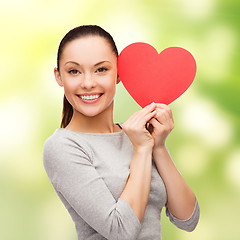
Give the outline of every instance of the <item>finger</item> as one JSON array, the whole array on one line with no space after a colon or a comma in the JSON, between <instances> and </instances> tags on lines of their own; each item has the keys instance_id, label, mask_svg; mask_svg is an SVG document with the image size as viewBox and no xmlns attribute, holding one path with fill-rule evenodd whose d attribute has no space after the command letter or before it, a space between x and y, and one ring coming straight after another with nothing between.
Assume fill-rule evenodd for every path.
<instances>
[{"instance_id":1,"label":"finger","mask_svg":"<svg viewBox=\"0 0 240 240\"><path fill-rule=\"evenodd\" d=\"M168 128L173 129L174 127L174 122L172 117L168 117L170 116L167 114L166 110L164 110L156 109L157 112L154 118L162 125L163 125Z\"/></svg>"},{"instance_id":2,"label":"finger","mask_svg":"<svg viewBox=\"0 0 240 240\"><path fill-rule=\"evenodd\" d=\"M160 123L154 118L152 118L149 122L149 124L153 126L153 133L157 135L162 134L165 132L170 130L171 132L171 128Z\"/></svg>"},{"instance_id":3,"label":"finger","mask_svg":"<svg viewBox=\"0 0 240 240\"><path fill-rule=\"evenodd\" d=\"M157 112L157 119L159 119L159 115L161 118L161 115L165 116L165 118L163 116L162 119L167 119L165 120L168 121L173 122L173 120L174 122L172 113L171 109L161 108L158 107L156 108Z\"/></svg>"},{"instance_id":4,"label":"finger","mask_svg":"<svg viewBox=\"0 0 240 240\"><path fill-rule=\"evenodd\" d=\"M134 113L130 116L128 120L125 124L125 126L134 124L135 126L139 126L139 123L143 128L149 119L150 119L155 116L156 112L154 112L156 105L153 101L152 103L146 106L142 109Z\"/></svg>"},{"instance_id":5,"label":"finger","mask_svg":"<svg viewBox=\"0 0 240 240\"><path fill-rule=\"evenodd\" d=\"M160 103L156 103L156 107L158 108L167 110L170 115L171 117L172 115L172 110L168 105Z\"/></svg>"},{"instance_id":6,"label":"finger","mask_svg":"<svg viewBox=\"0 0 240 240\"><path fill-rule=\"evenodd\" d=\"M153 118L149 120L149 124L153 126L154 129L155 127L155 129L159 127L159 126L163 126L161 123L154 118Z\"/></svg>"},{"instance_id":7,"label":"finger","mask_svg":"<svg viewBox=\"0 0 240 240\"><path fill-rule=\"evenodd\" d=\"M129 125L141 126L141 127L145 126L145 125L151 118L155 116L156 112L155 110L154 112L155 104L156 103L153 103L149 105L145 107L145 108L138 111L131 115L127 121L124 125L126 128Z\"/></svg>"},{"instance_id":8,"label":"finger","mask_svg":"<svg viewBox=\"0 0 240 240\"><path fill-rule=\"evenodd\" d=\"M155 119L160 122L160 123L165 125L169 123L170 121L171 123L171 117L170 117L168 112L164 109L161 109L157 108L156 110L157 112L155 116Z\"/></svg>"},{"instance_id":9,"label":"finger","mask_svg":"<svg viewBox=\"0 0 240 240\"><path fill-rule=\"evenodd\" d=\"M132 115L131 120L135 122L135 123L138 122L139 122L139 120L142 122L141 120L144 119L145 119L146 116L155 110L156 106L154 102L153 102L142 109L136 112ZM148 116L147 119L149 119ZM145 120L143 121L144 123L145 121Z\"/></svg>"},{"instance_id":10,"label":"finger","mask_svg":"<svg viewBox=\"0 0 240 240\"><path fill-rule=\"evenodd\" d=\"M162 103L155 103L157 107L168 109L169 109L171 108L167 105Z\"/></svg>"},{"instance_id":11,"label":"finger","mask_svg":"<svg viewBox=\"0 0 240 240\"><path fill-rule=\"evenodd\" d=\"M143 117L145 115L151 112L155 109L156 106L154 102L146 106L140 110L132 114L129 118L129 120L135 121L135 120L139 118L139 116Z\"/></svg>"},{"instance_id":12,"label":"finger","mask_svg":"<svg viewBox=\"0 0 240 240\"><path fill-rule=\"evenodd\" d=\"M147 121L148 123L150 119L154 118L157 112L156 111L155 109L154 111L153 111L141 118L140 117L140 122L141 120L143 124L146 125Z\"/></svg>"},{"instance_id":13,"label":"finger","mask_svg":"<svg viewBox=\"0 0 240 240\"><path fill-rule=\"evenodd\" d=\"M152 103L146 106L138 112L140 112L140 114L145 115L153 111L153 109L154 111L156 107L156 103L152 102Z\"/></svg>"}]
</instances>

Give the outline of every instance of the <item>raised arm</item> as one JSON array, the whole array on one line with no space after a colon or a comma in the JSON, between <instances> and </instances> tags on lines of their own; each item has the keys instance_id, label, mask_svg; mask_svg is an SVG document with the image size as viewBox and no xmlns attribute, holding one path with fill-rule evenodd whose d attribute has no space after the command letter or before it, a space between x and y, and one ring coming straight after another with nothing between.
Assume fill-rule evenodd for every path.
<instances>
[{"instance_id":1,"label":"raised arm","mask_svg":"<svg viewBox=\"0 0 240 240\"><path fill-rule=\"evenodd\" d=\"M199 215L199 207L197 203L196 198L192 190L187 184L175 165L165 145L165 141L168 135L174 127L172 112L168 106L164 104L157 104L157 109L156 107L157 112L155 118L150 120L152 134L155 142L153 150L153 157L157 167L158 171L162 178L166 187L167 193L167 211L171 221L176 225L184 230L191 231L195 228L198 221ZM191 224L186 223L184 224L185 220L190 220ZM175 224L178 220L180 224ZM176 220L174 223L174 219Z\"/></svg>"},{"instance_id":2,"label":"raised arm","mask_svg":"<svg viewBox=\"0 0 240 240\"><path fill-rule=\"evenodd\" d=\"M149 132L146 128L146 123L156 114L155 107L154 103L147 106L141 110L135 113L122 125L123 129L128 136L132 143L134 152L130 167L130 174L128 180L124 189L120 197L121 198L128 202L131 207L137 216L140 222L142 221L148 200L150 190L152 169L152 151L154 144L153 138Z\"/></svg>"},{"instance_id":3,"label":"raised arm","mask_svg":"<svg viewBox=\"0 0 240 240\"><path fill-rule=\"evenodd\" d=\"M73 213L73 220L76 219L75 215L79 216L93 229L108 240L120 239L127 240L135 240L141 228L141 225L135 213L127 202L120 198L116 200L108 188L106 184L95 168L93 161L93 154L84 141L73 139L67 136L65 137L56 135L54 139L47 140L45 143L43 153L43 160L45 168L49 178L53 185L56 191L68 210L70 214Z\"/></svg>"},{"instance_id":4,"label":"raised arm","mask_svg":"<svg viewBox=\"0 0 240 240\"><path fill-rule=\"evenodd\" d=\"M131 240L136 239L141 227L140 223L143 217L149 195L151 176L153 139L149 133L144 127L146 122L154 116L155 112L153 112L154 106L149 106L133 115L123 126L130 138L133 144L134 152L130 168L130 174L125 187L119 199L115 199L104 181L95 168L93 162L93 154L86 143L82 140L78 138L74 139L68 136L57 136L46 141L44 146L43 157L44 164L47 174L59 196L63 199L69 210L71 205L71 212L74 210L84 221L96 231L107 239L112 239ZM139 126L142 126L140 133L139 132ZM130 127L131 124L136 127Z\"/></svg>"},{"instance_id":5,"label":"raised arm","mask_svg":"<svg viewBox=\"0 0 240 240\"><path fill-rule=\"evenodd\" d=\"M172 215L179 219L184 220L190 218L193 212L196 202L196 198L192 190L187 184L182 176L176 167L169 154L165 146L161 147L163 148L158 148L154 150L153 156L158 170L163 180L167 190L167 206Z\"/></svg>"}]
</instances>

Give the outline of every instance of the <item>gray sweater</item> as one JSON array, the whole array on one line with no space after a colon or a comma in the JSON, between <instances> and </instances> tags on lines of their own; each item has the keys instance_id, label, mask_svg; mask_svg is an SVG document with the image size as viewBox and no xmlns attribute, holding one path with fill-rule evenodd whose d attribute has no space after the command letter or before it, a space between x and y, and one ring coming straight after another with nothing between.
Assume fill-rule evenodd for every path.
<instances>
[{"instance_id":1,"label":"gray sweater","mask_svg":"<svg viewBox=\"0 0 240 240\"><path fill-rule=\"evenodd\" d=\"M62 201L74 221L78 236L78 240L101 240L105 239L118 240L161 240L161 212L163 207L166 207L166 213L172 223L178 227L187 231L193 231L197 224L199 219L199 206L197 201L191 218L185 220L180 220L174 217L169 211L166 206L167 198L166 189L153 161L150 195L143 220L141 224L132 209L127 202L119 198L128 179L130 163L133 155L133 150L131 142L124 131L113 133L80 133L61 128L56 130L45 142L43 150L43 163L48 176L56 192Z\"/></svg>"}]
</instances>

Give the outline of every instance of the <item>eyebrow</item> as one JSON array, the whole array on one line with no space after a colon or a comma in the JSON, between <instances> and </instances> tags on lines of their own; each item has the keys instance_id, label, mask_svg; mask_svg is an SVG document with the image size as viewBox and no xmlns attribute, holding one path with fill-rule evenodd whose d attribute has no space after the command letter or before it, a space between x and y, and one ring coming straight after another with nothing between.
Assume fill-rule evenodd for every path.
<instances>
[{"instance_id":1,"label":"eyebrow","mask_svg":"<svg viewBox=\"0 0 240 240\"><path fill-rule=\"evenodd\" d=\"M70 63L80 66L80 64L76 62L72 61L69 61L64 64L65 65L67 64ZM110 62L109 63L111 62L106 60L104 61L102 61L95 64L94 67L106 62Z\"/></svg>"}]
</instances>

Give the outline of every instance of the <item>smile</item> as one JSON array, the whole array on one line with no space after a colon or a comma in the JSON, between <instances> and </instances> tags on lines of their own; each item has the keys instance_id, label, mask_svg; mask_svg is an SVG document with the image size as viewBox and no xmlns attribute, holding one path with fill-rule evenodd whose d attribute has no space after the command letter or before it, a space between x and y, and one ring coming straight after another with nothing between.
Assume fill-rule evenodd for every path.
<instances>
[{"instance_id":1,"label":"smile","mask_svg":"<svg viewBox=\"0 0 240 240\"><path fill-rule=\"evenodd\" d=\"M94 103L99 101L101 96L104 94L102 93L92 93L88 94L86 94L76 95L85 103L89 103L87 104L91 103Z\"/></svg>"},{"instance_id":2,"label":"smile","mask_svg":"<svg viewBox=\"0 0 240 240\"><path fill-rule=\"evenodd\" d=\"M102 95L100 94L96 95L81 95L83 96L79 95L79 96L81 99L88 100L93 100L98 98Z\"/></svg>"}]
</instances>

